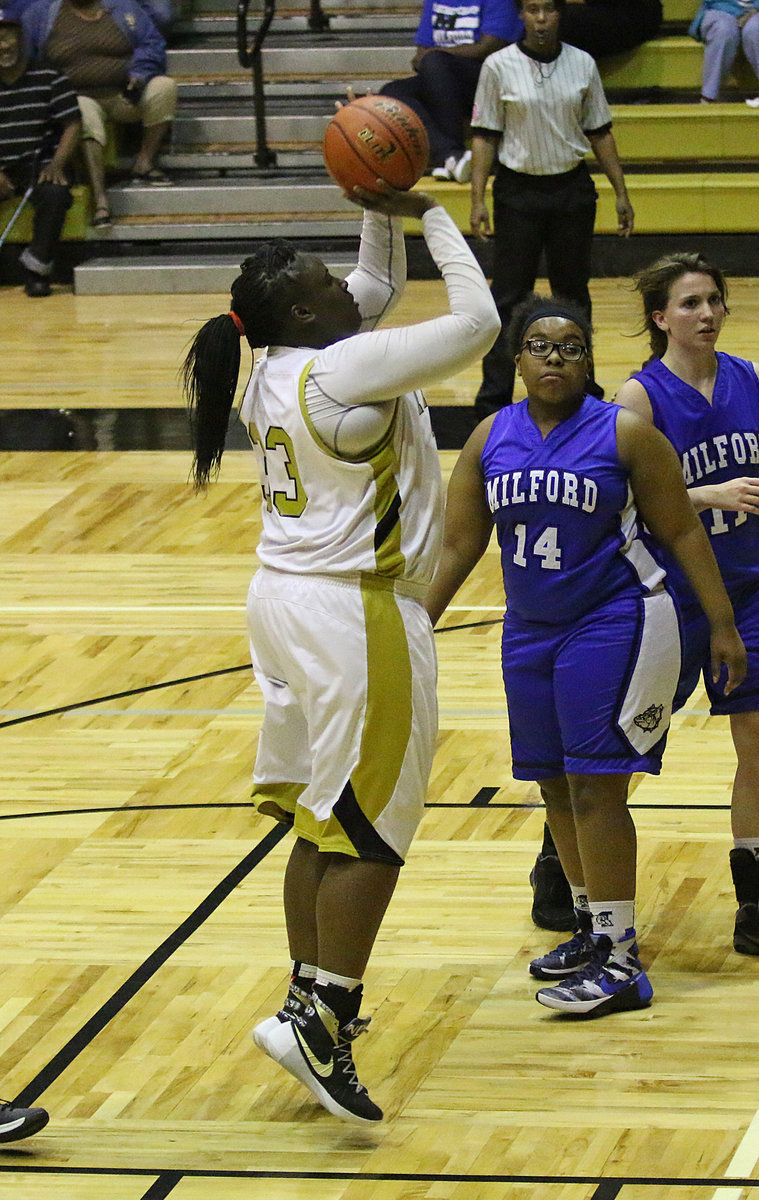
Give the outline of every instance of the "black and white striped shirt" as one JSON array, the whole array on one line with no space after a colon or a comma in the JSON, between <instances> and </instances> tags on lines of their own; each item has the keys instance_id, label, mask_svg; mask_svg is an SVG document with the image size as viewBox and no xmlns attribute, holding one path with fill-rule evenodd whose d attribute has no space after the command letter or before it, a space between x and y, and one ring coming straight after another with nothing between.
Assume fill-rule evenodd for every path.
<instances>
[{"instance_id":1,"label":"black and white striped shirt","mask_svg":"<svg viewBox=\"0 0 759 1200\"><path fill-rule=\"evenodd\" d=\"M81 119L77 99L67 78L51 68L33 67L26 70L15 83L7 84L0 81L0 169L25 161L32 161L40 150L39 163L43 164L52 158L64 126L71 121Z\"/></svg>"},{"instance_id":2,"label":"black and white striped shirt","mask_svg":"<svg viewBox=\"0 0 759 1200\"><path fill-rule=\"evenodd\" d=\"M611 115L595 61L586 52L563 43L556 58L548 62L535 58L516 43L488 56L483 62L474 103L472 127L502 133L498 151L499 161L512 170L531 175L553 175L570 171L584 158L590 147L587 135L611 126Z\"/></svg>"}]
</instances>

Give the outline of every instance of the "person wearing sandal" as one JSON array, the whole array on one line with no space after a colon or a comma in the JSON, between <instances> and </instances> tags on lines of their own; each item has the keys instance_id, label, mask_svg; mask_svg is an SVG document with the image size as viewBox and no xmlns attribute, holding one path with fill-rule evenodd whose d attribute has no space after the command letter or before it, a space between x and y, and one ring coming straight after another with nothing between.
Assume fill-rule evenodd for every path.
<instances>
[{"instance_id":1,"label":"person wearing sandal","mask_svg":"<svg viewBox=\"0 0 759 1200\"><path fill-rule=\"evenodd\" d=\"M16 215L28 198L34 211L32 239L21 255L26 294L36 298L49 296L54 256L72 198L66 171L68 163L78 143L81 124L75 95L67 79L51 68L30 67L23 36L20 7L0 1L0 202L13 199ZM9 228L9 221L4 221L2 241Z\"/></svg>"},{"instance_id":2,"label":"person wearing sandal","mask_svg":"<svg viewBox=\"0 0 759 1200\"><path fill-rule=\"evenodd\" d=\"M137 0L35 0L24 13L24 29L34 55L67 74L76 91L82 118L82 148L94 199L93 227L110 225L103 150L107 139L106 120L119 124L142 124L142 139L132 170L132 183L150 186L169 186L172 180L154 164L158 151L171 126L175 112L177 91L175 81L166 75L165 40Z\"/></svg>"}]
</instances>

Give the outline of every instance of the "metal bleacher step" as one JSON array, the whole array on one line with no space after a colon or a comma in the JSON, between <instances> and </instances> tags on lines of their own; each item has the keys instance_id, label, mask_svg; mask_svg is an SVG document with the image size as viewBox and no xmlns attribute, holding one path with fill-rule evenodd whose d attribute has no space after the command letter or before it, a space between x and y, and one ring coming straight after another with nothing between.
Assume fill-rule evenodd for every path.
<instances>
[{"instance_id":1,"label":"metal bleacher step","mask_svg":"<svg viewBox=\"0 0 759 1200\"><path fill-rule=\"evenodd\" d=\"M413 11L405 12L395 12L389 10L378 19L377 14L360 13L350 14L333 13L329 15L329 32L334 34L362 32L371 27L375 30L403 32L410 46L418 23L418 14ZM174 33L184 38L200 37L205 38L224 35L233 41L236 33L236 14L227 7L221 12L196 14L175 24ZM270 27L273 36L280 34L306 34L310 32L308 17L304 14L284 14L276 13Z\"/></svg>"},{"instance_id":2,"label":"metal bleacher step","mask_svg":"<svg viewBox=\"0 0 759 1200\"><path fill-rule=\"evenodd\" d=\"M393 35L387 34L379 45L369 39L364 44L357 36L346 40L316 36L299 45L279 38L267 43L261 53L262 67L265 78L270 81L301 81L329 79L349 84L357 80L384 80L410 73L411 52L407 35L400 36L396 46L387 41ZM233 46L208 44L197 48L176 48L168 50L168 74L178 81L240 79L244 75Z\"/></svg>"},{"instance_id":3,"label":"metal bleacher step","mask_svg":"<svg viewBox=\"0 0 759 1200\"><path fill-rule=\"evenodd\" d=\"M252 225L262 221L269 224L286 214L292 217L337 218L344 221L358 220L359 210L348 201L322 170L318 179L268 172L255 177L226 180L191 179L179 182L171 187L130 186L110 189L109 198L112 215L117 219L136 221L148 217L171 222L184 217L194 222L200 216L213 219L220 218L233 222L244 221Z\"/></svg>"},{"instance_id":4,"label":"metal bleacher step","mask_svg":"<svg viewBox=\"0 0 759 1200\"><path fill-rule=\"evenodd\" d=\"M232 282L238 274L243 253L227 254L195 256L190 259L166 255L132 256L117 258L96 258L76 267L74 272L76 293L83 295L166 293L173 294L208 293L228 293ZM355 258L336 254L323 254L323 259L333 274L343 277L355 266Z\"/></svg>"}]
</instances>

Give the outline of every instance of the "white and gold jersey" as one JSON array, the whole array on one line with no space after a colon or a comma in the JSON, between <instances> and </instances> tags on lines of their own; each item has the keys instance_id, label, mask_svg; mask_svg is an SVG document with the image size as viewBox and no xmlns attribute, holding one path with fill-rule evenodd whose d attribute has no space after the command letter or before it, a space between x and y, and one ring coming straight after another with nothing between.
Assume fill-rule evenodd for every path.
<instances>
[{"instance_id":1,"label":"white and gold jersey","mask_svg":"<svg viewBox=\"0 0 759 1200\"><path fill-rule=\"evenodd\" d=\"M383 330L371 328L397 300L406 275L399 220L366 213L359 266L347 282L369 329L321 349L270 347L256 364L239 412L256 450L263 493L263 531L257 554L264 565L281 571L350 576L368 572L426 585L432 577L441 548L443 500L438 458L427 407L419 387L449 375L484 354L501 326L485 278L459 231L441 207L424 214L424 236L446 283L451 312L414 326Z\"/></svg>"}]
</instances>

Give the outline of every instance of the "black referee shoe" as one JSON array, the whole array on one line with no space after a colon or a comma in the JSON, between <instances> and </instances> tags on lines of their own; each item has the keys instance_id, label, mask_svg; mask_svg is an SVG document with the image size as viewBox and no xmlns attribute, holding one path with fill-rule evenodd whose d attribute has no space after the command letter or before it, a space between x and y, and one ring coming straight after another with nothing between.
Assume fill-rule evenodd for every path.
<instances>
[{"instance_id":1,"label":"black referee shoe","mask_svg":"<svg viewBox=\"0 0 759 1200\"><path fill-rule=\"evenodd\" d=\"M576 918L571 890L557 855L541 853L538 856L529 877L533 890L532 921L540 927L549 930L562 932L573 931L576 926Z\"/></svg>"},{"instance_id":2,"label":"black referee shoe","mask_svg":"<svg viewBox=\"0 0 759 1200\"><path fill-rule=\"evenodd\" d=\"M12 1103L0 1100L0 1143L24 1139L37 1133L47 1125L49 1118L47 1111L41 1108L30 1108L16 1107Z\"/></svg>"}]
</instances>

